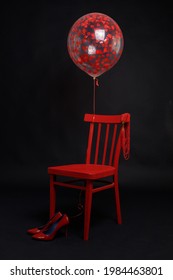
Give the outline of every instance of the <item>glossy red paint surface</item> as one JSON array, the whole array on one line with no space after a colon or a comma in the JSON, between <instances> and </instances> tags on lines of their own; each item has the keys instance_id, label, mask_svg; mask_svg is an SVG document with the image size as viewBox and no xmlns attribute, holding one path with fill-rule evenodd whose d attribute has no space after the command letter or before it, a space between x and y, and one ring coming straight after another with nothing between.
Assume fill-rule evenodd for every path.
<instances>
[{"instance_id":1,"label":"glossy red paint surface","mask_svg":"<svg viewBox=\"0 0 173 280\"><path fill-rule=\"evenodd\" d=\"M113 188L115 193L115 205L118 225L122 223L120 203L118 180L119 157L122 149L125 160L128 159L130 151L130 113L124 113L126 114L109 116L105 115L101 115L85 114L84 121L89 123L88 143L86 153L86 164L75 164L59 166L53 166L48 168L48 173L50 176L50 217L54 216L56 205L56 194L55 187L58 186L77 189L85 191L84 226L84 240L88 240L89 236L90 220L92 201L92 195L97 192L103 191L108 189ZM75 183L76 180L64 182L58 180L58 176L62 176L66 177L79 179L85 182L81 185ZM112 177L113 180L105 181L105 177ZM99 183L101 179L102 183L100 186L95 186L95 182Z\"/></svg>"},{"instance_id":2,"label":"glossy red paint surface","mask_svg":"<svg viewBox=\"0 0 173 280\"><path fill-rule=\"evenodd\" d=\"M48 169L48 174L57 174L63 176L67 176L76 178L87 179L98 179L101 177L106 177L114 174L115 172L115 168L111 166L106 165L90 164L71 164L73 165L69 165L50 167Z\"/></svg>"},{"instance_id":3,"label":"glossy red paint surface","mask_svg":"<svg viewBox=\"0 0 173 280\"><path fill-rule=\"evenodd\" d=\"M118 25L113 19L106 15L101 13L91 13L83 16L76 21L72 27L69 33L67 42L69 54L74 63L82 70L92 77L97 77L107 71L115 65L118 61L122 53L124 43L122 31Z\"/></svg>"}]
</instances>

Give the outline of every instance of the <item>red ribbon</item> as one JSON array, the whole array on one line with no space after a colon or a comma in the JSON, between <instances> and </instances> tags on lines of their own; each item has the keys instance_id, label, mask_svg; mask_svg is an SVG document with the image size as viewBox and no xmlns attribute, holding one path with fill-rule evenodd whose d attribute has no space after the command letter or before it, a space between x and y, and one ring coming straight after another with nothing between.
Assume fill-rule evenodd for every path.
<instances>
[{"instance_id":1,"label":"red ribbon","mask_svg":"<svg viewBox=\"0 0 173 280\"><path fill-rule=\"evenodd\" d=\"M122 123L121 136L121 140L123 155L126 161L127 159L128 161L130 154L130 114L126 113L124 114L123 114L121 119Z\"/></svg>"},{"instance_id":2,"label":"red ribbon","mask_svg":"<svg viewBox=\"0 0 173 280\"><path fill-rule=\"evenodd\" d=\"M95 80L96 87L97 86L99 86L99 82L97 77Z\"/></svg>"}]
</instances>

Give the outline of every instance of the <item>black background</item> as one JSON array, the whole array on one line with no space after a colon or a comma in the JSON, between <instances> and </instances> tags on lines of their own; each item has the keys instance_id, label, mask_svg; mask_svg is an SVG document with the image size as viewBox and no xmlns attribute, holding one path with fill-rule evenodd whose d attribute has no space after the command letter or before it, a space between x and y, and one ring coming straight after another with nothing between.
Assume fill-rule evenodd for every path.
<instances>
[{"instance_id":1,"label":"black background","mask_svg":"<svg viewBox=\"0 0 173 280\"><path fill-rule=\"evenodd\" d=\"M0 52L1 78L1 182L1 207L3 223L1 254L3 259L54 259L93 258L110 259L129 259L136 258L157 259L172 258L171 249L173 245L172 205L172 191L173 177L172 173L173 143L172 58L172 15L171 3L164 1L65 1L16 1L11 3L7 1L1 6L1 48ZM87 244L82 239L82 219L71 224L71 236L66 240L61 236L50 243L46 244L33 241L26 233L27 228L43 222L48 218L49 206L49 178L47 172L47 166L84 162L88 126L83 121L84 113L92 113L92 79L72 63L67 50L67 36L72 25L80 16L92 12L99 12L109 15L120 25L124 36L125 47L121 58L117 65L100 77L97 91L96 114L119 114L130 111L131 117L131 156L128 162L120 160L120 181L124 224L120 227L113 223L114 211L109 201L113 198L110 194L99 195L94 205L91 239ZM60 190L60 207L71 214L76 197L71 191Z\"/></svg>"}]
</instances>

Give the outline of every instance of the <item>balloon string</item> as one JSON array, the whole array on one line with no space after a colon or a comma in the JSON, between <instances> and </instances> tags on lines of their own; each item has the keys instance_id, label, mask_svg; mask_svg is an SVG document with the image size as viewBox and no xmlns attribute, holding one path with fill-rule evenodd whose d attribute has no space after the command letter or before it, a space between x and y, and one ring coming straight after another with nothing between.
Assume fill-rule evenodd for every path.
<instances>
[{"instance_id":1,"label":"balloon string","mask_svg":"<svg viewBox=\"0 0 173 280\"><path fill-rule=\"evenodd\" d=\"M96 110L96 86L99 86L98 79L99 78L93 77L93 113L95 116Z\"/></svg>"}]
</instances>

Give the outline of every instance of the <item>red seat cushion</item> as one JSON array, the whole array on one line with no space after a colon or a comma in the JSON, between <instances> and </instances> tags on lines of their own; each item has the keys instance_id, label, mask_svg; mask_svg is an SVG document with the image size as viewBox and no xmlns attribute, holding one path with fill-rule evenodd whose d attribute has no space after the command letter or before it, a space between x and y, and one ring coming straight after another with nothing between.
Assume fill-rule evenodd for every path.
<instances>
[{"instance_id":1,"label":"red seat cushion","mask_svg":"<svg viewBox=\"0 0 173 280\"><path fill-rule=\"evenodd\" d=\"M48 167L48 174L65 176L83 179L97 179L113 175L115 174L115 167L107 165L87 164L70 164L72 165L68 165L58 166Z\"/></svg>"}]
</instances>

